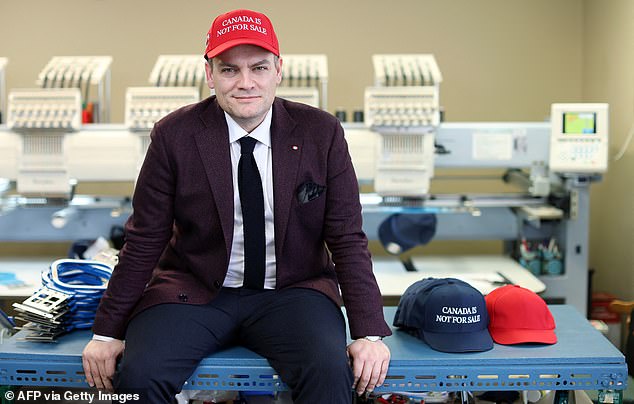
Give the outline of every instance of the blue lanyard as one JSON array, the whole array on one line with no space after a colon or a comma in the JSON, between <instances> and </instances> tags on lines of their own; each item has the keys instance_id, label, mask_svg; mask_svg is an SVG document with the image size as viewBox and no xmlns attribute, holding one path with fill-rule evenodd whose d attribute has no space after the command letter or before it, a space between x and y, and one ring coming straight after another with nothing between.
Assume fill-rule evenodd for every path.
<instances>
[{"instance_id":1,"label":"blue lanyard","mask_svg":"<svg viewBox=\"0 0 634 404\"><path fill-rule=\"evenodd\" d=\"M41 275L43 286L66 294L70 296L67 303L68 312L64 317L64 326L67 331L77 328L90 328L94 320L95 313L102 295L106 290L113 268L104 262L75 259L60 259L53 262L47 271L43 271Z\"/></svg>"},{"instance_id":2,"label":"blue lanyard","mask_svg":"<svg viewBox=\"0 0 634 404\"><path fill-rule=\"evenodd\" d=\"M102 262L76 259L60 259L53 262L50 266L48 271L42 271L42 277L43 285L62 292L66 292L90 295L102 294L105 290L112 273L112 267Z\"/></svg>"}]
</instances>

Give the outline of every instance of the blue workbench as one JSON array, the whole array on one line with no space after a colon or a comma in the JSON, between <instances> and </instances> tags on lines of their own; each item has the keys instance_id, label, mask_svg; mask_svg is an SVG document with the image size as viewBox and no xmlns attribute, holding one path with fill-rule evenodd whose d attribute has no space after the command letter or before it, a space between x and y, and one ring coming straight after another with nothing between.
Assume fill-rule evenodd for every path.
<instances>
[{"instance_id":1,"label":"blue workbench","mask_svg":"<svg viewBox=\"0 0 634 404\"><path fill-rule=\"evenodd\" d=\"M435 351L419 340L405 332L394 330L394 336L384 339L393 354L385 384L375 390L384 392L401 391L466 391L509 390L622 390L626 388L627 372L624 356L580 314L571 305L549 306L557 324L558 343L551 345L532 345L528 344L508 346L495 344L492 350L485 352L452 354ZM91 334L87 331L71 333L60 338L57 343L39 343L19 341L20 332L0 346L0 385L15 385L77 387L88 387L84 377L81 362L81 352ZM287 388L264 358L239 346L215 354L203 360L184 388L222 390L280 391ZM385 307L386 320L391 324L396 307Z\"/></svg>"}]
</instances>

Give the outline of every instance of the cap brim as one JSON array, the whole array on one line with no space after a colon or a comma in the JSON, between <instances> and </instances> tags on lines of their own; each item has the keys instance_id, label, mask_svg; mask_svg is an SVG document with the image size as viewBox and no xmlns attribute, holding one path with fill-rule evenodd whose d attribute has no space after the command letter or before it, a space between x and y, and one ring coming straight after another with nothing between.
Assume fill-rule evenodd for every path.
<instances>
[{"instance_id":1,"label":"cap brim","mask_svg":"<svg viewBox=\"0 0 634 404\"><path fill-rule=\"evenodd\" d=\"M490 333L494 341L499 344L510 345L514 344L531 343L554 344L558 341L555 332L552 330L535 330L507 329L509 330L501 329L489 329Z\"/></svg>"},{"instance_id":2,"label":"cap brim","mask_svg":"<svg viewBox=\"0 0 634 404\"><path fill-rule=\"evenodd\" d=\"M256 39L242 38L232 40L228 41L218 46L206 54L207 58L211 58L215 57L225 51L236 46L241 45L255 45L263 48L273 53L274 55L279 56L279 51L272 46L268 43Z\"/></svg>"},{"instance_id":3,"label":"cap brim","mask_svg":"<svg viewBox=\"0 0 634 404\"><path fill-rule=\"evenodd\" d=\"M466 352L486 351L493 348L493 341L487 329L473 332L453 333L438 333L423 331L424 340L432 348L439 351L455 353Z\"/></svg>"}]
</instances>

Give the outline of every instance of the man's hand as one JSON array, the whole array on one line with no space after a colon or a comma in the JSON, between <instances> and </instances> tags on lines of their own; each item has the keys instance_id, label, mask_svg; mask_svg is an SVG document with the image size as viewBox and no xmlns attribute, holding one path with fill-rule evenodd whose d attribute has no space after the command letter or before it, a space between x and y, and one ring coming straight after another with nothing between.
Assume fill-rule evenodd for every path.
<instances>
[{"instance_id":1,"label":"man's hand","mask_svg":"<svg viewBox=\"0 0 634 404\"><path fill-rule=\"evenodd\" d=\"M358 395L372 392L377 385L383 384L388 369L390 358L390 352L387 346L381 340L374 342L362 338L354 341L347 347L348 354L352 361L352 365L354 378L354 387Z\"/></svg>"},{"instance_id":2,"label":"man's hand","mask_svg":"<svg viewBox=\"0 0 634 404\"><path fill-rule=\"evenodd\" d=\"M106 342L97 340L91 340L86 346L82 354L82 361L85 375L89 385L95 387L109 391L113 391L112 378L115 372L116 361L122 353L124 349L124 343L120 340L114 340Z\"/></svg>"}]
</instances>

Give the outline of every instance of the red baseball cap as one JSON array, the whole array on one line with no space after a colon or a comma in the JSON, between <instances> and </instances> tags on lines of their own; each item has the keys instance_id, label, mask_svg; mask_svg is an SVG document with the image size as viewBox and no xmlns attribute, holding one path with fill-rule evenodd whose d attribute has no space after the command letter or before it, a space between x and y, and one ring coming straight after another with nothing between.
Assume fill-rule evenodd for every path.
<instances>
[{"instance_id":1,"label":"red baseball cap","mask_svg":"<svg viewBox=\"0 0 634 404\"><path fill-rule=\"evenodd\" d=\"M553 344L558 341L554 331L556 326L554 319L544 300L534 292L517 285L507 285L498 288L489 293L485 298L489 319L489 331L495 343L504 344L536 343Z\"/></svg>"},{"instance_id":2,"label":"red baseball cap","mask_svg":"<svg viewBox=\"0 0 634 404\"><path fill-rule=\"evenodd\" d=\"M208 32L206 39L206 49L204 55L207 58L212 58L225 51L238 45L247 44L256 45L268 50L277 56L280 55L279 48L279 44L270 19L265 15L261 13L244 9L239 9L217 16L213 22Z\"/></svg>"}]
</instances>

